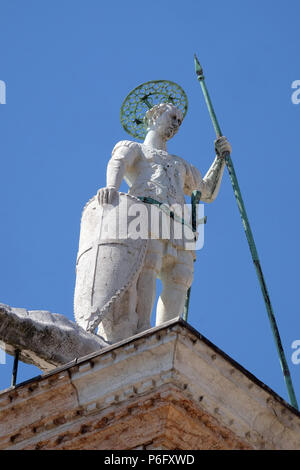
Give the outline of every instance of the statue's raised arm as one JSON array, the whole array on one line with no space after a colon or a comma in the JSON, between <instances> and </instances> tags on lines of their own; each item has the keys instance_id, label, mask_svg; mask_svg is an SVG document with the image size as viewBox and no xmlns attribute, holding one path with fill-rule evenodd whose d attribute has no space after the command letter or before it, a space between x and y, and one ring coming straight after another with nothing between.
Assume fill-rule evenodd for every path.
<instances>
[{"instance_id":1,"label":"statue's raised arm","mask_svg":"<svg viewBox=\"0 0 300 470\"><path fill-rule=\"evenodd\" d=\"M231 146L226 137L222 136L215 141L215 146L216 156L212 164L204 177L202 177L198 169L191 164L187 164L187 172L185 182L185 194L191 195L192 191L197 190L201 191L201 201L208 203L214 202L219 192L220 187L225 167L225 158L226 152L231 152Z\"/></svg>"}]
</instances>

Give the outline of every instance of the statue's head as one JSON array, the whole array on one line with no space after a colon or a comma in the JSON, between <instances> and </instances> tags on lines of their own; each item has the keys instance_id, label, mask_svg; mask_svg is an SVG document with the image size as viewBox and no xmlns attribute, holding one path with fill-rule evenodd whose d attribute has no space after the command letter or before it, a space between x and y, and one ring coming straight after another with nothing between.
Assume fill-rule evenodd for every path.
<instances>
[{"instance_id":1,"label":"statue's head","mask_svg":"<svg viewBox=\"0 0 300 470\"><path fill-rule=\"evenodd\" d=\"M161 103L154 106L149 110L147 112L145 116L145 123L147 131L154 130L160 134L164 140L168 140L174 136L177 132L183 120L183 115L181 111L175 106L171 103Z\"/></svg>"}]
</instances>

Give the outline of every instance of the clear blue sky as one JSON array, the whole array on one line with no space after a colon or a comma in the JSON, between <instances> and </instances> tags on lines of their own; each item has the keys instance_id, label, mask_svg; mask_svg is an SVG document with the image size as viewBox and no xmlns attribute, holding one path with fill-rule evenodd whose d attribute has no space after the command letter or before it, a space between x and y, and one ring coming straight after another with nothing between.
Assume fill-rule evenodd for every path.
<instances>
[{"instance_id":1,"label":"clear blue sky","mask_svg":"<svg viewBox=\"0 0 300 470\"><path fill-rule=\"evenodd\" d=\"M204 68L207 82L223 132L231 141L235 166L253 230L299 401L300 397L300 367L291 363L291 343L300 337L299 304L299 135L300 105L291 104L292 82L300 79L299 56L299 22L300 6L298 1L251 0L237 1L163 0L141 1L59 0L0 0L0 33L1 55L0 79L7 84L7 105L0 105L0 145L1 167L0 204L0 302L29 309L42 309L63 314L73 320L73 294L81 212L84 205L105 183L106 165L116 141L128 138L119 121L119 110L124 97L140 83L154 79L167 79L180 83L189 97L189 111L179 133L169 145L169 150L197 166L202 173L206 172L214 156L214 134L193 67L193 55L196 51ZM229 179L226 172L219 196L214 203L205 207L207 218L204 247L198 254L191 300L189 321L200 332L287 400L286 392L267 316ZM0 388L9 387L12 359L7 355L7 365L0 365ZM24 380L40 373L35 367L21 365L18 380Z\"/></svg>"}]
</instances>

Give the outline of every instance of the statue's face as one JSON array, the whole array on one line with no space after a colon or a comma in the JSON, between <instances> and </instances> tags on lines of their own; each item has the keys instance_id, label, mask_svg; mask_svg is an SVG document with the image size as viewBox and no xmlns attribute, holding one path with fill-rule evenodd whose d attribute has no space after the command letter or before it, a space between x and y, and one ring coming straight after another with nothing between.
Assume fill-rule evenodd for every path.
<instances>
[{"instance_id":1,"label":"statue's face","mask_svg":"<svg viewBox=\"0 0 300 470\"><path fill-rule=\"evenodd\" d=\"M152 128L158 132L162 136L164 140L168 140L172 138L177 132L181 124L181 118L175 107L168 107L156 120Z\"/></svg>"}]
</instances>

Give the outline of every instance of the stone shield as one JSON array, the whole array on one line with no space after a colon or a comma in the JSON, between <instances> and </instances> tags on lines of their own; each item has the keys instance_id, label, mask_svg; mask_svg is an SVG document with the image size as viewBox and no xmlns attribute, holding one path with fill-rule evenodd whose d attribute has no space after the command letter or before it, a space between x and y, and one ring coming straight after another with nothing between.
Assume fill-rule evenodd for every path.
<instances>
[{"instance_id":1,"label":"stone shield","mask_svg":"<svg viewBox=\"0 0 300 470\"><path fill-rule=\"evenodd\" d=\"M132 216L140 211L146 218L145 204L133 196L123 193L117 193L111 204L99 205L98 201L96 196L89 201L84 209L81 221L79 248L76 269L76 280L74 300L74 310L76 322L86 330L93 332L102 320L108 317L116 302L120 300L124 294L136 280L142 268L148 244L148 237L146 233L142 233L138 236L136 230L136 225L132 224Z\"/></svg>"}]
</instances>

